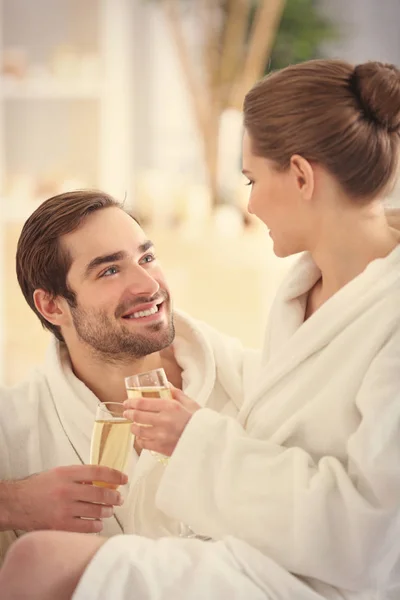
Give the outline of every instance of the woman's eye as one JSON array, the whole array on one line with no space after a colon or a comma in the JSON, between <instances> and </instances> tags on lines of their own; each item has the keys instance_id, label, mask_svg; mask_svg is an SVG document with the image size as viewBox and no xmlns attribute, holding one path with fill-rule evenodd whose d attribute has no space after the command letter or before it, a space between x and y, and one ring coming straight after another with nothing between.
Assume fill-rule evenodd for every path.
<instances>
[{"instance_id":1,"label":"woman's eye","mask_svg":"<svg viewBox=\"0 0 400 600\"><path fill-rule=\"evenodd\" d=\"M150 254L147 254L141 259L140 264L153 262L156 258L154 254L152 253L148 253Z\"/></svg>"},{"instance_id":2,"label":"woman's eye","mask_svg":"<svg viewBox=\"0 0 400 600\"><path fill-rule=\"evenodd\" d=\"M249 181L244 185L248 186L252 186L254 183L255 182L251 180Z\"/></svg>"},{"instance_id":3,"label":"woman's eye","mask_svg":"<svg viewBox=\"0 0 400 600\"><path fill-rule=\"evenodd\" d=\"M111 266L113 267L110 267L105 271L102 273L100 277L107 277L115 274L118 273L118 268L115 266Z\"/></svg>"}]
</instances>

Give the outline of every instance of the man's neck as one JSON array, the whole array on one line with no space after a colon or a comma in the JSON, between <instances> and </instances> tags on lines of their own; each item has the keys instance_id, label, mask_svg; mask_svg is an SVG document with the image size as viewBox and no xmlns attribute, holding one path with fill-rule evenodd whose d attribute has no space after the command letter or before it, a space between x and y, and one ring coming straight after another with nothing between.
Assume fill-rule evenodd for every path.
<instances>
[{"instance_id":1,"label":"man's neck","mask_svg":"<svg viewBox=\"0 0 400 600\"><path fill-rule=\"evenodd\" d=\"M68 348L73 372L95 395L102 402L123 402L127 397L124 380L126 377L163 367L169 381L177 387L181 387L182 383L181 376L181 369L176 361L172 345L166 349L131 361L110 363L95 356L86 349L72 349Z\"/></svg>"}]
</instances>

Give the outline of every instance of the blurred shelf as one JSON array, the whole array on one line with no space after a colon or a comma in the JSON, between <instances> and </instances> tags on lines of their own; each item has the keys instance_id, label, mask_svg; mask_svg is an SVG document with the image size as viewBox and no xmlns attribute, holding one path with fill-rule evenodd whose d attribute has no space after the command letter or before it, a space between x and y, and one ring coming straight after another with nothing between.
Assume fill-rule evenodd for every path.
<instances>
[{"instance_id":1,"label":"blurred shelf","mask_svg":"<svg viewBox=\"0 0 400 600\"><path fill-rule=\"evenodd\" d=\"M142 15L133 0L49 1L34 1L0 0L0 385L6 371L19 363L18 355L10 360L7 354L8 335L13 340L13 325L9 323L10 306L14 309L14 300L2 301L11 284L5 271L4 239L13 234L13 250L9 256L13 265L15 253L15 244L21 226L37 207L35 182L53 180L53 172L77 171L76 179L89 182L118 196L131 191L134 163L133 107L136 42L133 27L133 14ZM33 190L15 184L14 180L28 170L33 182ZM93 142L87 149L85 141L88 135ZM24 343L20 338L21 356L24 356ZM52 147L51 141L53 133L57 143ZM147 23L146 13L142 19Z\"/></svg>"},{"instance_id":2,"label":"blurred shelf","mask_svg":"<svg viewBox=\"0 0 400 600\"><path fill-rule=\"evenodd\" d=\"M46 79L14 81L8 79L0 78L0 99L30 100L69 99L89 99L100 100L102 96L103 84L99 81L95 81L91 82L60 80L50 78Z\"/></svg>"}]
</instances>

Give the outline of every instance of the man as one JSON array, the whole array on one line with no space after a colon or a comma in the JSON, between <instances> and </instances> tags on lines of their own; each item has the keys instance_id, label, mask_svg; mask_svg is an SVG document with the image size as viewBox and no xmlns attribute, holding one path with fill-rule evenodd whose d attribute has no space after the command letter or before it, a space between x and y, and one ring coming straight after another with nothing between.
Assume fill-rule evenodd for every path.
<instances>
[{"instance_id":1,"label":"man","mask_svg":"<svg viewBox=\"0 0 400 600\"><path fill-rule=\"evenodd\" d=\"M163 366L170 382L205 406L235 416L243 397L243 359L248 359L250 368L252 354L243 353L241 345L180 313L172 311L170 293L152 244L138 224L114 198L97 191L79 191L56 196L43 203L27 221L20 236L17 252L17 277L24 296L45 327L55 335L44 364L27 381L18 387L0 392L0 526L3 554L17 530L58 529L76 532L101 532L108 536L126 531L156 537L190 532L186 525L173 520L157 509L154 498L164 467L149 453L136 446L123 508L120 492L85 484L95 480L116 485L127 483L123 475L105 467L88 466L91 436L97 402L123 402L126 398L124 377Z\"/></svg>"}]
</instances>

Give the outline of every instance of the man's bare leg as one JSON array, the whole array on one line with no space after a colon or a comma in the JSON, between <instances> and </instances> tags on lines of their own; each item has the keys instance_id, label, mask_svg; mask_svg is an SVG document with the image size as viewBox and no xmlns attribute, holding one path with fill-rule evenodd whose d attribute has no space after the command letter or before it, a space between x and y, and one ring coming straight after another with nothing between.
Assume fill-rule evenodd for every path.
<instances>
[{"instance_id":1,"label":"man's bare leg","mask_svg":"<svg viewBox=\"0 0 400 600\"><path fill-rule=\"evenodd\" d=\"M2 568L0 570L0 582L1 598L5 600L55 600L70 600L75 589L85 569L107 538L73 533L44 531L26 534L14 543L8 552Z\"/></svg>"}]
</instances>

